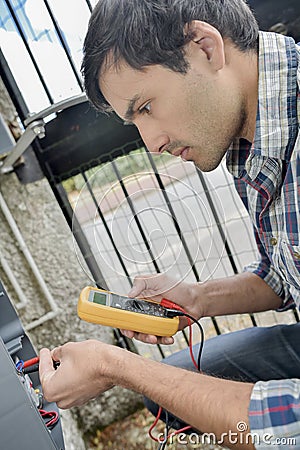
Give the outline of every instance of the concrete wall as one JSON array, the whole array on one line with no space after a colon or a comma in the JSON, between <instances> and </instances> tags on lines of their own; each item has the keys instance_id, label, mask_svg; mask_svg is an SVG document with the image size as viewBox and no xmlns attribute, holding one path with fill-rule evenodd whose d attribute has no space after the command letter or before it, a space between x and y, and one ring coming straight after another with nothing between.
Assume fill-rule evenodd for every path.
<instances>
[{"instance_id":1,"label":"concrete wall","mask_svg":"<svg viewBox=\"0 0 300 450\"><path fill-rule=\"evenodd\" d=\"M90 338L97 338L108 343L114 343L112 329L82 322L77 316L76 311L77 300L81 289L91 282L88 276L81 266L76 255L77 251L73 238L61 211L49 186L45 179L25 186L20 184L15 173L0 176L0 190L50 292L60 309L57 317L33 329L28 333L38 351L42 346L54 347L70 340L78 341ZM82 450L84 446L81 435L96 428L101 428L125 416L135 410L140 401L140 397L133 393L118 388L114 389L80 409L73 409L71 414L66 413L65 433L67 450ZM30 303L18 312L25 327L51 310L25 259L22 250L16 240L1 210L0 211L0 256L11 268ZM14 120L15 113L2 85L0 83L0 112L8 122ZM10 296L16 305L19 301L14 288L0 265L0 275Z\"/></svg>"}]
</instances>

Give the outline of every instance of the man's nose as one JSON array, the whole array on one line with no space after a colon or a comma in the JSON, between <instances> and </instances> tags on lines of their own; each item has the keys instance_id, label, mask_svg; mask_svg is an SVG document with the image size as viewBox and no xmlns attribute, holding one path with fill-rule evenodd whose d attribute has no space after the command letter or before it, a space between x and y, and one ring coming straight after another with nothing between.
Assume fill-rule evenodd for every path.
<instances>
[{"instance_id":1,"label":"man's nose","mask_svg":"<svg viewBox=\"0 0 300 450\"><path fill-rule=\"evenodd\" d=\"M142 138L146 146L150 152L155 153L162 153L170 143L170 140L167 133L160 131L152 126L144 126L137 124L137 127Z\"/></svg>"}]
</instances>

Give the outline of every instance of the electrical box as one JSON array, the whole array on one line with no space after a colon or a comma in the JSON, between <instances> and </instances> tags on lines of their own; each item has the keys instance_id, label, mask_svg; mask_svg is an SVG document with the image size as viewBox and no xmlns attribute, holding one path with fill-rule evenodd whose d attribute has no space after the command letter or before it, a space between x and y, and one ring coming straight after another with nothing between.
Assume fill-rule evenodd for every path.
<instances>
[{"instance_id":1,"label":"electrical box","mask_svg":"<svg viewBox=\"0 0 300 450\"><path fill-rule=\"evenodd\" d=\"M42 400L40 381L37 372L24 375L15 367L20 360L24 361L35 357L36 353L28 337L25 332L14 308L10 301L1 281L0 282L0 448L4 450L15 450L19 448L23 450L65 450L58 408L55 403L48 403ZM49 428L49 419L42 418L41 410L58 414L57 421Z\"/></svg>"}]
</instances>

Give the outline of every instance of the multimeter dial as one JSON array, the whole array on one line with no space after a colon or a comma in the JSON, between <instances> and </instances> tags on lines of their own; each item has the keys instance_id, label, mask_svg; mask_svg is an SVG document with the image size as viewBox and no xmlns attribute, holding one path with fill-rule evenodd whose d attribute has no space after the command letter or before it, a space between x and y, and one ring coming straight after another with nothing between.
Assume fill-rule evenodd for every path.
<instances>
[{"instance_id":1,"label":"multimeter dial","mask_svg":"<svg viewBox=\"0 0 300 450\"><path fill-rule=\"evenodd\" d=\"M163 307L158 304L152 302L144 301L139 299L123 297L116 294L111 294L110 302L110 306L116 308L133 312L138 313L152 315L159 317L166 317L165 310Z\"/></svg>"}]
</instances>

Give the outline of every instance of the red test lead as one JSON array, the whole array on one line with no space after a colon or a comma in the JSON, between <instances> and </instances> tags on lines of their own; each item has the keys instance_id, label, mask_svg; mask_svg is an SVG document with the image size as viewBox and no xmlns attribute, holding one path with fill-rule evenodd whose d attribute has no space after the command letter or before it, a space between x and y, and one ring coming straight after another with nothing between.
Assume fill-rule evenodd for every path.
<instances>
[{"instance_id":1,"label":"red test lead","mask_svg":"<svg viewBox=\"0 0 300 450\"><path fill-rule=\"evenodd\" d=\"M39 358L38 356L31 359L27 360L23 362L22 369L24 373L31 373L35 372L39 370ZM55 361L53 361L53 366L56 370L59 367L60 363L61 362ZM25 368L25 372L24 370Z\"/></svg>"},{"instance_id":2,"label":"red test lead","mask_svg":"<svg viewBox=\"0 0 300 450\"><path fill-rule=\"evenodd\" d=\"M23 368L26 368L39 363L39 357L34 357L34 358L24 361L23 366Z\"/></svg>"},{"instance_id":3,"label":"red test lead","mask_svg":"<svg viewBox=\"0 0 300 450\"><path fill-rule=\"evenodd\" d=\"M160 303L160 305L164 307L164 308L168 308L178 310L182 312L185 312L184 309L175 303L165 298L163 298Z\"/></svg>"}]
</instances>

